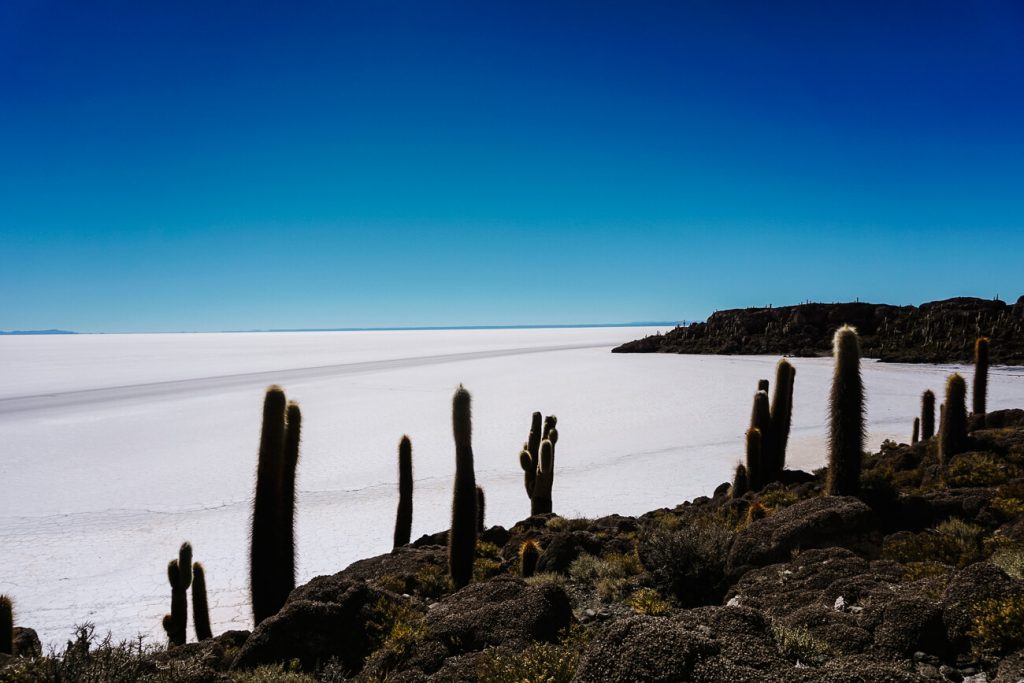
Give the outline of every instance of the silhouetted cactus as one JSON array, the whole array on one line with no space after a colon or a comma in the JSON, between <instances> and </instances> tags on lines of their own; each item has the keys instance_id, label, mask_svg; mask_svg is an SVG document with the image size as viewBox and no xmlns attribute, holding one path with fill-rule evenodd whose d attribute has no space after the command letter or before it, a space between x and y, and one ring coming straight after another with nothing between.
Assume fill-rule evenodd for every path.
<instances>
[{"instance_id":1,"label":"silhouetted cactus","mask_svg":"<svg viewBox=\"0 0 1024 683\"><path fill-rule=\"evenodd\" d=\"M777 467L777 461L775 455L775 448L774 431L771 417L769 397L765 391L759 390L754 396L750 422L750 428L758 429L760 433L760 445L757 472L757 482L755 490L759 489L775 479Z\"/></svg>"},{"instance_id":2,"label":"silhouetted cactus","mask_svg":"<svg viewBox=\"0 0 1024 683\"><path fill-rule=\"evenodd\" d=\"M750 490L758 491L763 485L761 471L761 451L762 435L760 430L756 427L752 427L746 431L746 465L747 483Z\"/></svg>"},{"instance_id":3,"label":"silhouetted cactus","mask_svg":"<svg viewBox=\"0 0 1024 683\"><path fill-rule=\"evenodd\" d=\"M741 498L749 490L746 466L741 463L736 466L734 477L730 491L730 496L735 499Z\"/></svg>"},{"instance_id":4,"label":"silhouetted cactus","mask_svg":"<svg viewBox=\"0 0 1024 683\"><path fill-rule=\"evenodd\" d=\"M921 440L927 440L933 437L935 433L935 398L934 393L930 390L923 391L921 402Z\"/></svg>"},{"instance_id":5,"label":"silhouetted cactus","mask_svg":"<svg viewBox=\"0 0 1024 683\"><path fill-rule=\"evenodd\" d=\"M254 619L257 625L280 610L294 584L293 522L294 518L294 478L300 438L301 419L297 404L289 404L282 389L275 385L267 389L264 404L262 429L253 508L250 562L250 587ZM287 418L291 416L295 423L289 433Z\"/></svg>"},{"instance_id":6,"label":"silhouetted cactus","mask_svg":"<svg viewBox=\"0 0 1024 683\"><path fill-rule=\"evenodd\" d=\"M451 528L449 534L449 571L455 590L468 585L472 576L477 534L476 491L472 446L471 397L468 391L460 384L453 397L453 430L456 449L456 467L453 494Z\"/></svg>"},{"instance_id":7,"label":"silhouetted cactus","mask_svg":"<svg viewBox=\"0 0 1024 683\"><path fill-rule=\"evenodd\" d=\"M986 413L987 393L987 383L989 363L989 339L985 337L978 337L975 344L975 373L972 388L972 411L974 415L980 416L981 424L984 424L984 417Z\"/></svg>"},{"instance_id":8,"label":"silhouetted cactus","mask_svg":"<svg viewBox=\"0 0 1024 683\"><path fill-rule=\"evenodd\" d=\"M760 379L758 383L758 391L763 391L768 393L770 385L768 379Z\"/></svg>"},{"instance_id":9,"label":"silhouetted cactus","mask_svg":"<svg viewBox=\"0 0 1024 683\"><path fill-rule=\"evenodd\" d=\"M207 596L204 566L197 561L193 566L192 596L193 612L193 620L197 641L204 641L212 638Z\"/></svg>"},{"instance_id":10,"label":"silhouetted cactus","mask_svg":"<svg viewBox=\"0 0 1024 683\"><path fill-rule=\"evenodd\" d=\"M478 532L483 532L485 529L485 496L483 488L477 485L476 490L476 502L477 524Z\"/></svg>"},{"instance_id":11,"label":"silhouetted cactus","mask_svg":"<svg viewBox=\"0 0 1024 683\"><path fill-rule=\"evenodd\" d=\"M940 427L939 444L939 451L940 465L946 467L954 456L967 450L967 442L966 382L958 373L954 373L947 379L945 406Z\"/></svg>"},{"instance_id":12,"label":"silhouetted cactus","mask_svg":"<svg viewBox=\"0 0 1024 683\"><path fill-rule=\"evenodd\" d=\"M775 388L770 409L774 442L771 480L777 480L785 466L785 458L791 426L792 418L793 393L795 378L795 369L786 359L782 359L777 363L776 372Z\"/></svg>"},{"instance_id":13,"label":"silhouetted cactus","mask_svg":"<svg viewBox=\"0 0 1024 683\"><path fill-rule=\"evenodd\" d=\"M168 580L171 587L171 613L164 616L163 625L168 637L169 645L183 645L186 641L187 613L187 592L181 585L181 573L178 560L174 559L169 562L167 570Z\"/></svg>"},{"instance_id":14,"label":"silhouetted cactus","mask_svg":"<svg viewBox=\"0 0 1024 683\"><path fill-rule=\"evenodd\" d=\"M527 540L522 543L520 547L519 558L520 577L526 578L534 576L540 556L540 548L534 540Z\"/></svg>"},{"instance_id":15,"label":"silhouetted cactus","mask_svg":"<svg viewBox=\"0 0 1024 683\"><path fill-rule=\"evenodd\" d=\"M191 585L193 580L192 569L193 550L191 544L186 541L179 548L179 555L178 559L179 567L179 578L182 589L187 590Z\"/></svg>"},{"instance_id":16,"label":"silhouetted cactus","mask_svg":"<svg viewBox=\"0 0 1024 683\"><path fill-rule=\"evenodd\" d=\"M528 496L532 499L536 474L539 464L539 449L543 434L542 427L542 414L538 412L533 412L528 440L524 445L520 455L520 463L524 473L524 484Z\"/></svg>"},{"instance_id":17,"label":"silhouetted cactus","mask_svg":"<svg viewBox=\"0 0 1024 683\"><path fill-rule=\"evenodd\" d=\"M413 511L413 473L411 440L404 434L400 441L398 450L399 470L399 499L394 534L394 548L406 545L411 541L411 530Z\"/></svg>"},{"instance_id":18,"label":"silhouetted cactus","mask_svg":"<svg viewBox=\"0 0 1024 683\"><path fill-rule=\"evenodd\" d=\"M830 399L829 430L829 463L826 490L827 495L855 495L858 491L865 435L864 415L865 411L863 386L860 373L860 354L859 339L855 328L844 326L834 334L834 372Z\"/></svg>"},{"instance_id":19,"label":"silhouetted cactus","mask_svg":"<svg viewBox=\"0 0 1024 683\"><path fill-rule=\"evenodd\" d=\"M13 655L13 630L14 626L13 603L11 599L6 595L0 595L0 654Z\"/></svg>"},{"instance_id":20,"label":"silhouetted cactus","mask_svg":"<svg viewBox=\"0 0 1024 683\"><path fill-rule=\"evenodd\" d=\"M912 432L911 445L917 444L919 440L920 422L920 418L915 417L913 423Z\"/></svg>"},{"instance_id":21,"label":"silhouetted cactus","mask_svg":"<svg viewBox=\"0 0 1024 683\"><path fill-rule=\"evenodd\" d=\"M546 439L541 442L540 453L540 466L538 470L533 496L531 500L531 515L543 514L552 512L552 491L554 467L554 445L551 440Z\"/></svg>"}]
</instances>

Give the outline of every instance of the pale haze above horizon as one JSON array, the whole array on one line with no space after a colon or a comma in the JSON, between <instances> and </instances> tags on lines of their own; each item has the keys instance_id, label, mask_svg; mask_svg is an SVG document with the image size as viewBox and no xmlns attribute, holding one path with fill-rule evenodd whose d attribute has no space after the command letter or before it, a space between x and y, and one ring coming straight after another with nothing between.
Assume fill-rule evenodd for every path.
<instances>
[{"instance_id":1,"label":"pale haze above horizon","mask_svg":"<svg viewBox=\"0 0 1024 683\"><path fill-rule=\"evenodd\" d=\"M14 0L0 4L0 330L62 329L83 332L193 331L591 324L701 320L716 309L834 300L910 304L957 296L1015 299L1024 293L1024 88L1024 6L1018 3L545 3L397 2L309 3L154 3Z\"/></svg>"}]
</instances>

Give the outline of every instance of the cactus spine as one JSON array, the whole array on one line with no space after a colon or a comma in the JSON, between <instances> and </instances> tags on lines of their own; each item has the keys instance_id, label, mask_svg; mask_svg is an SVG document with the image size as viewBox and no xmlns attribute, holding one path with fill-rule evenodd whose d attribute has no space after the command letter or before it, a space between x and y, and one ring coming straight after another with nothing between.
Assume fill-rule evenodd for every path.
<instances>
[{"instance_id":1,"label":"cactus spine","mask_svg":"<svg viewBox=\"0 0 1024 683\"><path fill-rule=\"evenodd\" d=\"M0 654L13 655L13 604L11 599L6 595L0 595Z\"/></svg>"},{"instance_id":2,"label":"cactus spine","mask_svg":"<svg viewBox=\"0 0 1024 683\"><path fill-rule=\"evenodd\" d=\"M453 494L451 528L449 534L449 571L455 590L468 585L472 576L477 534L476 491L472 446L471 397L468 391L460 384L453 397L453 431L456 450L456 467Z\"/></svg>"},{"instance_id":3,"label":"cactus spine","mask_svg":"<svg viewBox=\"0 0 1024 683\"><path fill-rule=\"evenodd\" d=\"M476 499L477 525L478 533L485 531L485 496L483 488L477 485L476 490Z\"/></svg>"},{"instance_id":4,"label":"cactus spine","mask_svg":"<svg viewBox=\"0 0 1024 683\"><path fill-rule=\"evenodd\" d=\"M761 472L761 444L762 438L761 431L755 427L751 427L746 433L746 471L748 488L755 491L760 490L762 485Z\"/></svg>"},{"instance_id":5,"label":"cactus spine","mask_svg":"<svg viewBox=\"0 0 1024 683\"><path fill-rule=\"evenodd\" d=\"M782 359L777 363L775 387L770 409L773 435L775 441L774 446L772 479L777 480L785 466L785 456L791 427L793 392L795 377L795 369L786 359Z\"/></svg>"},{"instance_id":6,"label":"cactus spine","mask_svg":"<svg viewBox=\"0 0 1024 683\"><path fill-rule=\"evenodd\" d=\"M975 344L975 369L974 382L972 386L972 412L981 417L983 425L986 411L987 393L987 384L989 361L989 339L985 337L978 337Z\"/></svg>"},{"instance_id":7,"label":"cactus spine","mask_svg":"<svg viewBox=\"0 0 1024 683\"><path fill-rule=\"evenodd\" d=\"M736 499L740 498L748 492L749 488L746 467L741 463L736 466L734 477L731 488L730 493L731 498Z\"/></svg>"},{"instance_id":8,"label":"cactus spine","mask_svg":"<svg viewBox=\"0 0 1024 683\"><path fill-rule=\"evenodd\" d=\"M954 456L967 450L966 383L960 374L954 373L947 380L943 417L940 427L939 456L941 466L946 467Z\"/></svg>"},{"instance_id":9,"label":"cactus spine","mask_svg":"<svg viewBox=\"0 0 1024 683\"><path fill-rule=\"evenodd\" d=\"M168 581L171 587L171 613L164 617L163 624L170 645L181 645L186 642L187 626L187 591L192 582L192 549L190 543L186 542L180 546L178 558L170 561L167 568Z\"/></svg>"},{"instance_id":10,"label":"cactus spine","mask_svg":"<svg viewBox=\"0 0 1024 683\"><path fill-rule=\"evenodd\" d=\"M394 547L407 545L411 539L411 530L413 511L413 482L412 449L411 442L408 436L404 435L400 441L398 450L399 472L399 499L394 534Z\"/></svg>"},{"instance_id":11,"label":"cactus spine","mask_svg":"<svg viewBox=\"0 0 1024 683\"><path fill-rule=\"evenodd\" d=\"M829 463L826 489L827 495L853 495L858 493L861 463L864 447L865 432L864 417L864 391L860 373L860 351L858 335L854 327L844 326L836 332L834 339L834 372L830 403L829 428Z\"/></svg>"},{"instance_id":12,"label":"cactus spine","mask_svg":"<svg viewBox=\"0 0 1024 683\"><path fill-rule=\"evenodd\" d=\"M535 574L540 555L540 548L534 540L527 540L520 545L519 559L520 576L527 579Z\"/></svg>"},{"instance_id":13,"label":"cactus spine","mask_svg":"<svg viewBox=\"0 0 1024 683\"><path fill-rule=\"evenodd\" d=\"M921 440L927 440L933 437L935 433L935 395L931 390L927 390L922 394L921 405Z\"/></svg>"},{"instance_id":14,"label":"cactus spine","mask_svg":"<svg viewBox=\"0 0 1024 683\"><path fill-rule=\"evenodd\" d=\"M297 403L287 401L284 392L279 386L273 385L266 391L253 510L250 555L250 587L254 621L257 625L280 610L294 586L294 521L295 479L301 435L301 412Z\"/></svg>"},{"instance_id":15,"label":"cactus spine","mask_svg":"<svg viewBox=\"0 0 1024 683\"><path fill-rule=\"evenodd\" d=\"M208 606L204 566L197 561L193 566L192 594L193 614L193 620L197 641L204 641L212 638L212 634Z\"/></svg>"},{"instance_id":16,"label":"cactus spine","mask_svg":"<svg viewBox=\"0 0 1024 683\"><path fill-rule=\"evenodd\" d=\"M920 422L920 418L915 417L913 422L911 442L911 446L917 444L919 440Z\"/></svg>"}]
</instances>

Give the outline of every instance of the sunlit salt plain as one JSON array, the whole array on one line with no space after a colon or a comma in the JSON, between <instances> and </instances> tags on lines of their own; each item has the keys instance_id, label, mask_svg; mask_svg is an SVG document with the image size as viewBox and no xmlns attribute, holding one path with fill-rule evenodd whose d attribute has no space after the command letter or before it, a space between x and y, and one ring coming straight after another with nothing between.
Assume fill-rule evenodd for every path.
<instances>
[{"instance_id":1,"label":"sunlit salt plain","mask_svg":"<svg viewBox=\"0 0 1024 683\"><path fill-rule=\"evenodd\" d=\"M77 623L89 621L123 639L140 633L161 640L160 618L170 607L165 565L186 538L206 567L214 631L250 627L247 588L248 526L264 386L276 381L303 407L303 443L299 467L297 529L299 582L339 570L354 560L389 551L396 503L396 445L403 432L413 439L415 470L414 536L446 529L454 459L449 398L460 381L473 393L476 480L487 490L487 523L509 526L529 513L517 457L534 410L558 414L560 435L554 491L555 509L566 516L637 514L708 493L727 478L740 455L756 380L771 376L776 358L610 354L610 347L651 331L637 328L0 337L0 591L15 597L19 623L36 628L45 642L59 644ZM939 390L952 366L887 365L865 361L871 448L886 438L907 440L921 390ZM825 411L831 367L829 359L797 359L794 422L788 465L808 469L824 464ZM995 367L990 380L990 409L1024 406L1024 372Z\"/></svg>"}]
</instances>

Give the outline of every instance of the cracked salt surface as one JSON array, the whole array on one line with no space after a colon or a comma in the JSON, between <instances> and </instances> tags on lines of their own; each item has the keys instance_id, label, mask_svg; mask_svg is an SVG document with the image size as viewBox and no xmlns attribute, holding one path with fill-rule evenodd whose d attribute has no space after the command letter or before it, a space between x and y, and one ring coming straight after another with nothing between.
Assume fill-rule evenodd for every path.
<instances>
[{"instance_id":1,"label":"cracked salt surface","mask_svg":"<svg viewBox=\"0 0 1024 683\"><path fill-rule=\"evenodd\" d=\"M517 458L534 410L558 414L560 437L555 485L556 509L567 515L637 514L710 492L727 478L740 455L757 378L771 377L776 358L610 354L610 347L648 332L636 328L426 331L193 335L114 335L0 338L0 476L6 492L0 503L0 592L14 595L19 622L37 629L44 642L60 645L76 624L87 620L123 639L140 633L162 641L161 617L170 607L165 565L186 538L206 568L214 632L250 626L247 587L248 522L264 386L278 381L303 408L303 442L298 479L298 582L337 571L354 560L389 551L396 503L396 447L403 432L413 439L415 474L414 537L447 528L453 459L449 402L456 384L463 382L474 395L474 442L478 482L487 489L489 523L509 525L529 514ZM871 448L886 438L907 439L922 389L940 390L950 367L864 364ZM789 466L809 468L822 465L825 412L831 368L829 359L798 359ZM1024 406L1024 372L996 367L990 379L990 409Z\"/></svg>"}]
</instances>

